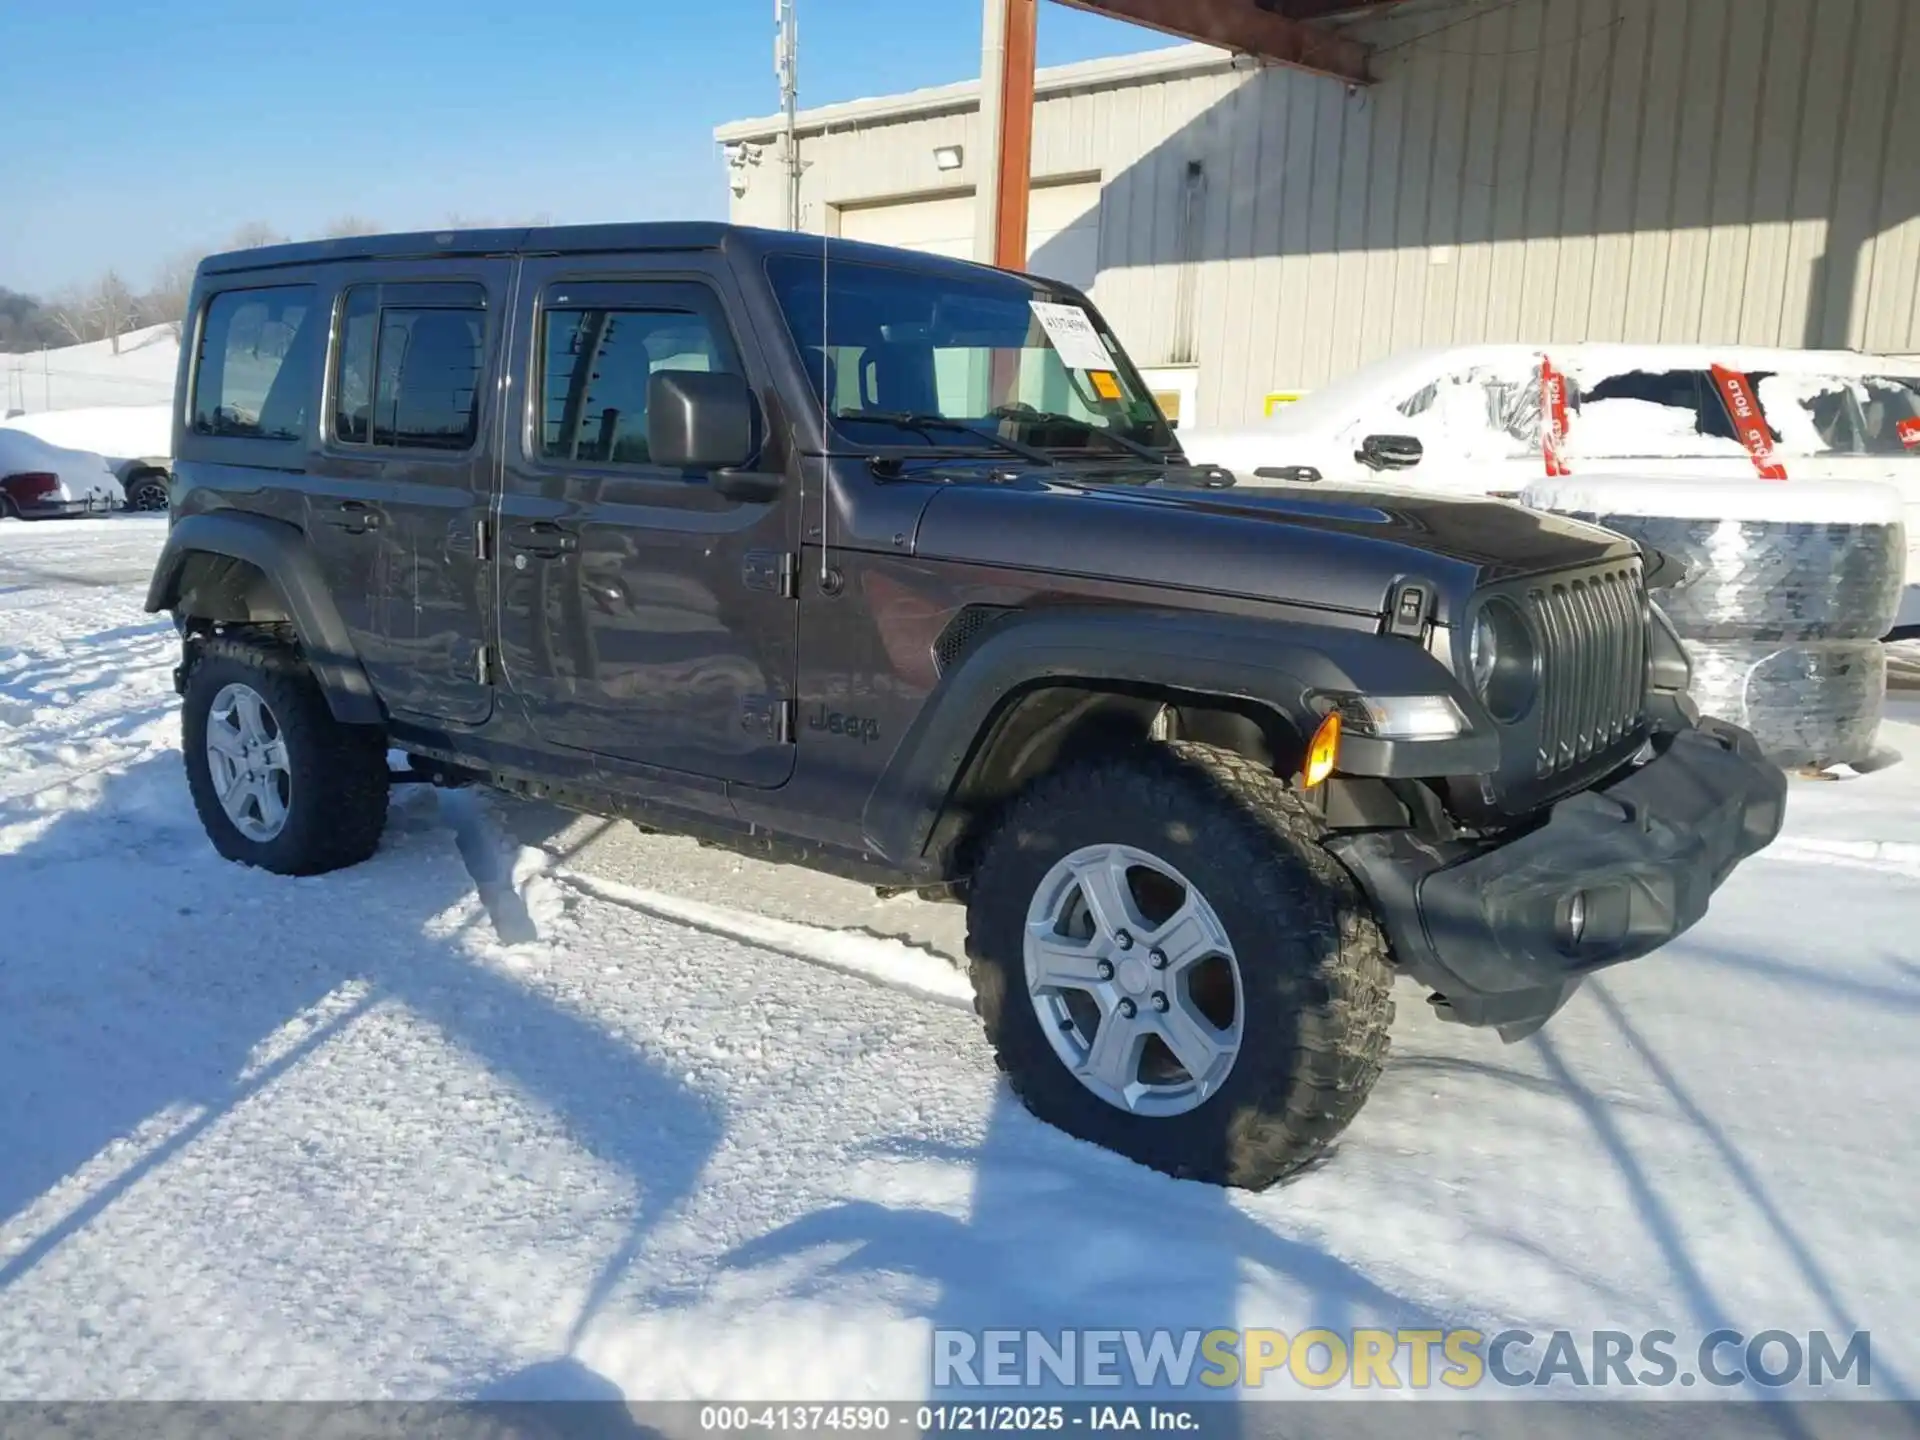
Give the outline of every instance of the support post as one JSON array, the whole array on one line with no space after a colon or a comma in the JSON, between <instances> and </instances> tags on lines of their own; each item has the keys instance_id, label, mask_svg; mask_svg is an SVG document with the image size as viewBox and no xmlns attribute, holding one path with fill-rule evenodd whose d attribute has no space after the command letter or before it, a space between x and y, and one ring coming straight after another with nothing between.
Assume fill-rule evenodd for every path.
<instances>
[{"instance_id":1,"label":"support post","mask_svg":"<svg viewBox=\"0 0 1920 1440\"><path fill-rule=\"evenodd\" d=\"M1009 269L1026 268L1037 40L1038 0L984 0L980 123L981 181L976 193L975 259Z\"/></svg>"}]
</instances>

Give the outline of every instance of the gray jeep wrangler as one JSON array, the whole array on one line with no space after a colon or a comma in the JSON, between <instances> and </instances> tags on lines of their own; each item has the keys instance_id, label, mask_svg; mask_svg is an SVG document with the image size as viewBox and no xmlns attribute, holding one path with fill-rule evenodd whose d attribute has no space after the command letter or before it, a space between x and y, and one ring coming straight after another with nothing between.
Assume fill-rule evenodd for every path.
<instances>
[{"instance_id":1,"label":"gray jeep wrangler","mask_svg":"<svg viewBox=\"0 0 1920 1440\"><path fill-rule=\"evenodd\" d=\"M412 757L406 778L495 787L966 905L977 1010L1014 1090L1043 1119L1172 1174L1258 1188L1309 1162L1354 1118L1386 1057L1396 972L1423 986L1442 1017L1518 1039L1545 1023L1592 970L1646 955L1699 921L1715 888L1780 830L1786 783L1741 730L1697 716L1682 648L1648 596L1641 552L1617 535L1509 505L1299 483L1257 489L1188 463L1134 367L1086 296L1049 282L938 258L800 236L688 223L364 237L214 256L199 267L180 377L170 534L146 603L177 620L187 779L213 845L231 859L288 874L322 873L372 856L387 813L390 747Z\"/></svg>"}]
</instances>

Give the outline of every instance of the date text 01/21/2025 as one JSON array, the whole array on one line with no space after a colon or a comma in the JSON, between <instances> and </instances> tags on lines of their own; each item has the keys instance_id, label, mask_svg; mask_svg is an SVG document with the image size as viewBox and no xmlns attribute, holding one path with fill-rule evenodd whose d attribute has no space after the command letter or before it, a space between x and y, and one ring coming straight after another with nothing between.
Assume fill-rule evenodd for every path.
<instances>
[{"instance_id":1,"label":"date text 01/21/2025","mask_svg":"<svg viewBox=\"0 0 1920 1440\"><path fill-rule=\"evenodd\" d=\"M877 1433L901 1427L922 1434L964 1433L1016 1433L1079 1430L1092 1432L1129 1431L1193 1432L1203 1427L1199 1416L1191 1407L1129 1404L1030 1405L957 1403L927 1405L705 1405L699 1414L701 1431L727 1433L836 1431Z\"/></svg>"}]
</instances>

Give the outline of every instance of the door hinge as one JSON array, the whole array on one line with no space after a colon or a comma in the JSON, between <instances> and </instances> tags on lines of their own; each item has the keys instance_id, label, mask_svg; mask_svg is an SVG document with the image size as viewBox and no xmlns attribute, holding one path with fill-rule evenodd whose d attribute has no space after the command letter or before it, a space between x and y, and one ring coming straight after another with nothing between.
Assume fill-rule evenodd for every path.
<instances>
[{"instance_id":1,"label":"door hinge","mask_svg":"<svg viewBox=\"0 0 1920 1440\"><path fill-rule=\"evenodd\" d=\"M785 598L798 598L800 558L796 553L756 551L747 553L743 558L743 582L747 588L771 592Z\"/></svg>"},{"instance_id":2,"label":"door hinge","mask_svg":"<svg viewBox=\"0 0 1920 1440\"><path fill-rule=\"evenodd\" d=\"M478 520L475 524L475 560L485 561L491 558L490 528L487 520Z\"/></svg>"},{"instance_id":3,"label":"door hinge","mask_svg":"<svg viewBox=\"0 0 1920 1440\"><path fill-rule=\"evenodd\" d=\"M741 702L741 729L776 745L793 744L797 715L797 702L793 699L770 697L749 697Z\"/></svg>"},{"instance_id":4,"label":"door hinge","mask_svg":"<svg viewBox=\"0 0 1920 1440\"><path fill-rule=\"evenodd\" d=\"M491 685L495 683L495 676L492 651L489 646L481 645L476 650L474 664L476 682L483 685Z\"/></svg>"}]
</instances>

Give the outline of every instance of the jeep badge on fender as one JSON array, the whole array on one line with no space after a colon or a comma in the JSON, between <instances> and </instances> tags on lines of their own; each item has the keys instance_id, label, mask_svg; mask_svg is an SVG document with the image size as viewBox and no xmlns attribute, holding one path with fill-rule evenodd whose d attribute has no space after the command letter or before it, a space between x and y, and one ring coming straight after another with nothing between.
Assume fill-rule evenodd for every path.
<instances>
[{"instance_id":1,"label":"jeep badge on fender","mask_svg":"<svg viewBox=\"0 0 1920 1440\"><path fill-rule=\"evenodd\" d=\"M864 744L871 743L879 738L878 722L873 718L831 711L822 703L809 718L807 724L809 729L857 739Z\"/></svg>"},{"instance_id":2,"label":"jeep badge on fender","mask_svg":"<svg viewBox=\"0 0 1920 1440\"><path fill-rule=\"evenodd\" d=\"M177 381L171 526L146 605L178 625L186 783L219 853L284 875L323 873L373 857L387 816L390 750L408 754L411 779L500 787L896 889L963 901L976 1008L1014 1092L1044 1120L1174 1176L1261 1188L1315 1160L1359 1112L1386 1058L1397 974L1419 983L1440 1017L1516 1039L1540 1029L1593 971L1646 956L1699 922L1717 886L1780 831L1786 782L1742 729L1698 717L1685 651L1649 596L1641 551L1620 535L1501 502L1294 482L1224 494L1229 472L1192 466L1123 345L1083 293L1047 279L818 236L689 223L358 237L208 257L195 275Z\"/></svg>"}]
</instances>

